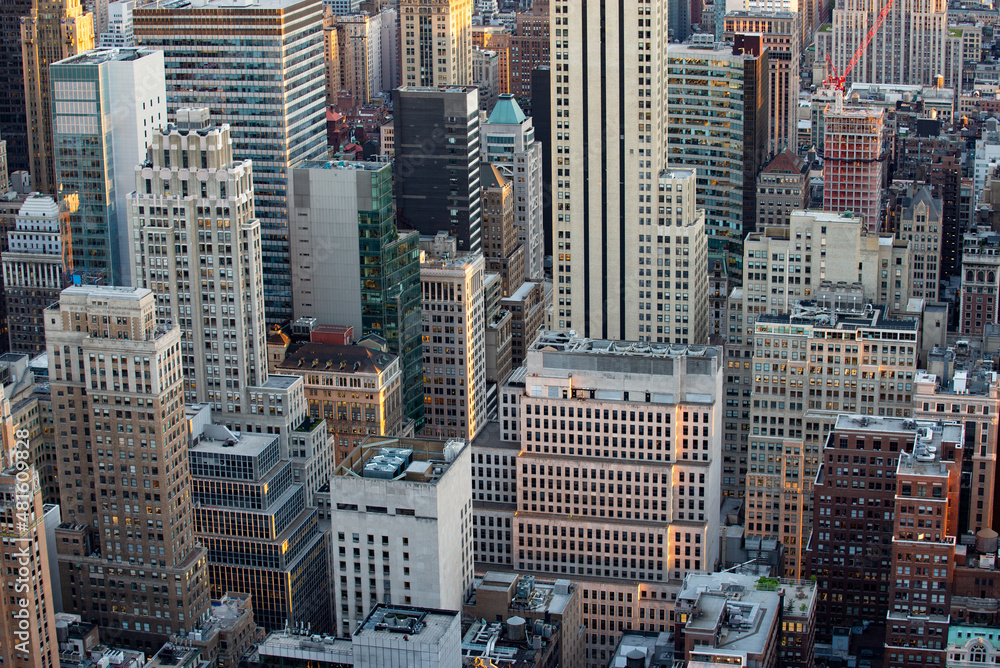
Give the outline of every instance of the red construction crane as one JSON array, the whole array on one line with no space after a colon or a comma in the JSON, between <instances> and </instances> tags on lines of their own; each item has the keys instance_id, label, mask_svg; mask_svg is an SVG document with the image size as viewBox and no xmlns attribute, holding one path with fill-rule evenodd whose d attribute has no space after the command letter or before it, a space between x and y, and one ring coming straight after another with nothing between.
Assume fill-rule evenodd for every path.
<instances>
[{"instance_id":1,"label":"red construction crane","mask_svg":"<svg viewBox=\"0 0 1000 668\"><path fill-rule=\"evenodd\" d=\"M838 73L829 54L827 54L827 65L828 75L824 85L843 91L847 77L862 57L873 38L884 22L895 0L888 0L852 57L842 73Z\"/></svg>"}]
</instances>

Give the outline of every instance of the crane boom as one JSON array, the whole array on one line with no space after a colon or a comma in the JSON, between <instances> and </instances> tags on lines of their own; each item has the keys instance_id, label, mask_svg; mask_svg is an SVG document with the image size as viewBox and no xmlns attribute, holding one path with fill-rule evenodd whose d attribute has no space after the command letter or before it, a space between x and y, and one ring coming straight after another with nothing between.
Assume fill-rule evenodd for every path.
<instances>
[{"instance_id":1,"label":"crane boom","mask_svg":"<svg viewBox=\"0 0 1000 668\"><path fill-rule=\"evenodd\" d=\"M827 59L828 77L825 83L843 92L847 77L862 57L876 34L883 24L895 0L888 0L876 18L873 24L841 74L837 72L828 54Z\"/></svg>"}]
</instances>

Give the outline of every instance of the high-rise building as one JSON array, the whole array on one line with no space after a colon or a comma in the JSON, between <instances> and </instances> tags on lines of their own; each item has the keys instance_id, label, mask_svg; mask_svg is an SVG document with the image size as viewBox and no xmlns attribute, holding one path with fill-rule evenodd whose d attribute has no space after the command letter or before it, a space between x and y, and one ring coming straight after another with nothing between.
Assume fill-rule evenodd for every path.
<instances>
[{"instance_id":1,"label":"high-rise building","mask_svg":"<svg viewBox=\"0 0 1000 668\"><path fill-rule=\"evenodd\" d=\"M213 126L207 109L178 109L175 122L155 130L147 160L134 168L134 192L129 196L127 208L129 248L135 286L152 289L157 299L157 320L177 323L181 331L184 402L189 403L209 402L225 424L249 413L248 388L262 384L267 378L263 288L261 272L261 226L254 209L254 176L250 160L235 160L230 125Z\"/></svg>"},{"instance_id":2,"label":"high-rise building","mask_svg":"<svg viewBox=\"0 0 1000 668\"><path fill-rule=\"evenodd\" d=\"M14 0L0 7L0 29L5 38L0 45L0 129L0 135L8 144L11 171L26 170L30 168L30 155L27 131L26 94L23 72L23 60L22 45L20 41L20 23L22 18L30 15L35 0Z\"/></svg>"},{"instance_id":3,"label":"high-rise building","mask_svg":"<svg viewBox=\"0 0 1000 668\"><path fill-rule=\"evenodd\" d=\"M500 300L501 308L510 312L512 317L511 328L512 332L511 351L511 361L514 368L522 365L526 355L527 350L538 334L545 326L545 322L547 306L544 285L540 282L526 281L514 293Z\"/></svg>"},{"instance_id":4,"label":"high-rise building","mask_svg":"<svg viewBox=\"0 0 1000 668\"><path fill-rule=\"evenodd\" d=\"M108 25L107 30L99 35L99 46L103 48L119 48L135 46L133 19L133 12L136 0L119 0L108 5Z\"/></svg>"},{"instance_id":5,"label":"high-rise building","mask_svg":"<svg viewBox=\"0 0 1000 668\"><path fill-rule=\"evenodd\" d=\"M172 114L179 108L209 108L214 122L230 124L236 160L253 160L255 209L262 226L262 257L264 276L265 315L270 325L291 319L293 302L288 239L288 170L303 161L320 158L325 152L323 14L320 0L264 0L252 6L238 0L175 0L135 9L133 21L137 43L163 51L167 66L167 103ZM250 40L256 45L251 55L233 55L232 46ZM186 70L194 63L199 75L193 80Z\"/></svg>"},{"instance_id":6,"label":"high-rise building","mask_svg":"<svg viewBox=\"0 0 1000 668\"><path fill-rule=\"evenodd\" d=\"M896 471L901 451L911 451L917 436L913 430L894 429L907 425L910 421L842 415L837 418L820 454L820 465L813 491L815 502L806 573L815 578L819 591L818 623L821 640L829 643L833 628L864 623L881 624L891 607L890 594L891 582L896 576L892 555L893 523L896 489Z\"/></svg>"},{"instance_id":7,"label":"high-rise building","mask_svg":"<svg viewBox=\"0 0 1000 668\"><path fill-rule=\"evenodd\" d=\"M705 230L705 210L696 207L698 190L695 171L686 169L668 169L659 175L657 187L658 199L666 203L665 211L656 217L656 236L646 235L645 242L655 242L655 246L646 246L641 249L640 262L650 266L657 262L655 293L652 280L645 279L645 297L640 290L639 313L639 339L652 342L703 345L708 343L709 300L708 295L708 245ZM651 324L654 319L655 310L655 327Z\"/></svg>"},{"instance_id":8,"label":"high-rise building","mask_svg":"<svg viewBox=\"0 0 1000 668\"><path fill-rule=\"evenodd\" d=\"M415 231L397 230L393 213L392 167L388 163L337 162L307 162L292 172L290 230L296 317L313 317L321 324L349 325L361 335L376 334L387 342L389 350L398 355L402 375L404 416L419 426L424 418L423 356L422 347L419 236ZM354 290L338 290L334 286L360 286Z\"/></svg>"},{"instance_id":9,"label":"high-rise building","mask_svg":"<svg viewBox=\"0 0 1000 668\"><path fill-rule=\"evenodd\" d=\"M478 88L480 110L485 113L490 113L498 100L500 86L499 63L499 53L474 47L472 51L472 85Z\"/></svg>"},{"instance_id":10,"label":"high-rise building","mask_svg":"<svg viewBox=\"0 0 1000 668\"><path fill-rule=\"evenodd\" d=\"M789 227L790 217L793 211L803 211L808 208L810 197L809 165L792 151L785 149L766 164L757 178L757 205L756 230L762 231L767 227Z\"/></svg>"},{"instance_id":11,"label":"high-rise building","mask_svg":"<svg viewBox=\"0 0 1000 668\"><path fill-rule=\"evenodd\" d=\"M459 438L471 441L487 422L485 364L485 326L484 277L485 261L481 254L444 258L425 255L422 251L421 274L423 334L425 420L422 434L439 438Z\"/></svg>"},{"instance_id":12,"label":"high-rise building","mask_svg":"<svg viewBox=\"0 0 1000 668\"><path fill-rule=\"evenodd\" d=\"M805 568L806 549L814 520L814 486L820 463L820 450L839 413L902 418L912 416L913 382L917 367L920 330L917 321L887 318L884 306L867 304L861 298L855 306L823 308L814 303L802 303L793 313L757 315L753 323L752 404L746 483L746 534L777 539L785 548L784 572L788 577L801 577Z\"/></svg>"},{"instance_id":13,"label":"high-rise building","mask_svg":"<svg viewBox=\"0 0 1000 668\"><path fill-rule=\"evenodd\" d=\"M13 437L23 438L10 424L9 403L4 399L4 420L3 467L0 471L0 531L3 535L4 549L1 557L0 583L7 593L0 601L0 617L5 621L0 627L0 660L6 666L17 668L56 668L60 667L55 616L56 606L50 574L49 549L46 527L46 509L43 504L38 475L29 463L16 457L27 452L16 452Z\"/></svg>"},{"instance_id":14,"label":"high-rise building","mask_svg":"<svg viewBox=\"0 0 1000 668\"><path fill-rule=\"evenodd\" d=\"M963 426L958 422L918 422L914 425L918 434L911 451L901 452L897 469L892 548L892 562L897 568L896 576L890 580L891 608L886 617L886 633L883 665L889 668L905 668L915 665L945 665L954 568L955 569L962 459L965 455ZM905 571L913 563L911 575Z\"/></svg>"},{"instance_id":15,"label":"high-rise building","mask_svg":"<svg viewBox=\"0 0 1000 668\"><path fill-rule=\"evenodd\" d=\"M1000 321L1000 282L997 277L1000 273L1000 235L986 226L979 226L974 230L963 234L961 289L960 297L959 330L964 335L982 335L985 325Z\"/></svg>"},{"instance_id":16,"label":"high-rise building","mask_svg":"<svg viewBox=\"0 0 1000 668\"><path fill-rule=\"evenodd\" d=\"M827 105L824 112L824 171L823 210L837 213L852 212L862 218L867 229L876 232L880 229L883 213L888 150L884 128L884 112L880 107L844 106L842 97L838 94L832 103Z\"/></svg>"},{"instance_id":17,"label":"high-rise building","mask_svg":"<svg viewBox=\"0 0 1000 668\"><path fill-rule=\"evenodd\" d=\"M550 9L548 0L533 0L530 12L520 12L516 15L514 34L510 36L509 93L520 99L532 99L531 84L531 71L538 67L548 67L550 63Z\"/></svg>"},{"instance_id":18,"label":"high-rise building","mask_svg":"<svg viewBox=\"0 0 1000 668\"><path fill-rule=\"evenodd\" d=\"M433 235L443 230L458 238L460 251L479 252L481 248L480 135L478 92L475 87L413 87L405 86L394 92L394 153L393 172L399 227L418 230L422 235Z\"/></svg>"},{"instance_id":19,"label":"high-rise building","mask_svg":"<svg viewBox=\"0 0 1000 668\"><path fill-rule=\"evenodd\" d=\"M551 1L553 24L551 90L551 184L553 244L552 278L564 305L555 307L551 325L558 330L576 330L580 335L604 339L638 339L638 322L629 322L638 311L640 234L654 234L654 193L658 177L666 165L667 105L667 4L630 0L611 6L589 3L583 6L570 0ZM642 280L652 279L652 269L642 266Z\"/></svg>"},{"instance_id":20,"label":"high-rise building","mask_svg":"<svg viewBox=\"0 0 1000 668\"><path fill-rule=\"evenodd\" d=\"M371 16L367 12L333 17L334 26L337 32L336 41L336 52L331 54L338 62L329 66L340 70L340 83L331 91L335 95L341 88L351 93L357 103L364 105L371 103L385 90L383 79L381 13Z\"/></svg>"},{"instance_id":21,"label":"high-rise building","mask_svg":"<svg viewBox=\"0 0 1000 668\"><path fill-rule=\"evenodd\" d=\"M768 49L769 79L769 155L775 155L787 149L795 153L798 149L797 139L801 45L801 32L800 25L803 19L799 12L766 10L738 10L727 12L724 19L726 41L733 41L735 34L760 33L764 46Z\"/></svg>"},{"instance_id":22,"label":"high-rise building","mask_svg":"<svg viewBox=\"0 0 1000 668\"><path fill-rule=\"evenodd\" d=\"M514 221L514 202L513 185L510 179L505 177L495 165L487 164L482 170L483 232L483 251L486 261L486 271L500 274L502 285L502 295L507 297L523 284L525 275L524 262L524 245L517 240L517 228Z\"/></svg>"},{"instance_id":23,"label":"high-rise building","mask_svg":"<svg viewBox=\"0 0 1000 668\"><path fill-rule=\"evenodd\" d=\"M256 624L271 631L307 622L316 633L332 631L327 568L327 536L319 526L317 510L309 505L305 485L293 479L291 461L282 455L277 434L237 433L213 423L210 405L188 404L186 418L190 443L187 452L189 458L195 533L207 552L209 580L213 598L220 598L237 588L250 592Z\"/></svg>"},{"instance_id":24,"label":"high-rise building","mask_svg":"<svg viewBox=\"0 0 1000 668\"><path fill-rule=\"evenodd\" d=\"M562 332L545 332L530 347L523 375L516 371L508 383L521 383L514 391L502 390L516 414L510 425L521 447L516 461L518 504L513 523L514 566L518 571L575 578L588 593L584 599L621 601L619 606L584 608L588 665L605 665L620 630L669 612L673 605L667 601L688 572L712 572L718 566L723 374L719 348L684 347L578 338Z\"/></svg>"},{"instance_id":25,"label":"high-rise building","mask_svg":"<svg viewBox=\"0 0 1000 668\"><path fill-rule=\"evenodd\" d=\"M668 167L694 169L698 175L697 203L705 210L710 252L724 253L737 265L742 259L742 239L755 227L757 210L755 181L768 152L770 90L769 55L760 35L736 34L733 47L694 37L690 44L670 45L668 52L670 70L668 82Z\"/></svg>"},{"instance_id":26,"label":"high-rise building","mask_svg":"<svg viewBox=\"0 0 1000 668\"><path fill-rule=\"evenodd\" d=\"M473 0L399 0L401 78L403 87L454 86L467 86L472 84L472 55L471 28Z\"/></svg>"},{"instance_id":27,"label":"high-rise building","mask_svg":"<svg viewBox=\"0 0 1000 668\"><path fill-rule=\"evenodd\" d=\"M512 43L514 36L506 26L474 24L471 29L471 41L472 47L495 52L498 56L498 63L500 83L500 94L510 93L511 63Z\"/></svg>"},{"instance_id":28,"label":"high-rise building","mask_svg":"<svg viewBox=\"0 0 1000 668\"><path fill-rule=\"evenodd\" d=\"M543 190L543 173L542 141L536 139L536 131L531 118L526 116L512 95L502 95L489 117L480 127L481 134L480 143L482 162L491 164L512 183L515 202L515 221L518 241L523 245L525 256L525 276L530 279L541 279L544 275L544 233L542 211L544 197Z\"/></svg>"},{"instance_id":29,"label":"high-rise building","mask_svg":"<svg viewBox=\"0 0 1000 668\"><path fill-rule=\"evenodd\" d=\"M969 351L935 349L927 355L927 372L920 372L915 376L913 402L915 418L927 420L962 420L965 432L965 452L962 459L962 487L959 503L959 534L977 534L982 530L992 528L995 515L997 453L996 436L1000 419L1000 395L990 365L980 360Z\"/></svg>"},{"instance_id":30,"label":"high-rise building","mask_svg":"<svg viewBox=\"0 0 1000 668\"><path fill-rule=\"evenodd\" d=\"M52 93L54 104L53 129L56 175L61 200L74 195L77 199L69 210L74 272L85 275L86 281L126 286L131 282L126 210L128 194L134 190L134 167L144 160L155 129L167 121L163 54L149 49L97 49L54 63L51 67Z\"/></svg>"},{"instance_id":31,"label":"high-rise building","mask_svg":"<svg viewBox=\"0 0 1000 668\"><path fill-rule=\"evenodd\" d=\"M52 144L53 120L52 90L49 69L51 64L94 48L95 44L94 15L83 11L80 0L36 0L29 15L22 18L21 29L22 57L30 157L30 170L37 191L48 194L56 192L54 157Z\"/></svg>"},{"instance_id":32,"label":"high-rise building","mask_svg":"<svg viewBox=\"0 0 1000 668\"><path fill-rule=\"evenodd\" d=\"M79 285L62 291L59 304L46 309L46 339L59 469L63 522L56 531L62 596L66 611L87 617L115 634L120 641L155 651L172 633L192 630L209 607L205 549L195 539L185 425L180 334L179 327L156 322L155 296L147 289ZM94 602L107 600L106 608Z\"/></svg>"},{"instance_id":33,"label":"high-rise building","mask_svg":"<svg viewBox=\"0 0 1000 668\"><path fill-rule=\"evenodd\" d=\"M849 76L852 82L864 82L910 84L933 84L937 75L950 71L946 66L946 46L948 31L947 1L943 0L903 0L892 4L882 26L874 34ZM842 72L866 37L867 33L886 4L880 0L854 0L835 6L832 13L832 50L830 56L837 71ZM947 85L957 86L960 82L946 81Z\"/></svg>"},{"instance_id":34,"label":"high-rise building","mask_svg":"<svg viewBox=\"0 0 1000 668\"><path fill-rule=\"evenodd\" d=\"M902 199L902 206L897 232L898 238L908 241L910 246L909 283L910 296L932 302L938 301L939 289L942 236L944 223L941 200L932 197L929 188L921 185Z\"/></svg>"},{"instance_id":35,"label":"high-rise building","mask_svg":"<svg viewBox=\"0 0 1000 668\"><path fill-rule=\"evenodd\" d=\"M470 447L460 440L376 438L368 438L337 470L330 481L332 543L336 552L330 557L339 635L350 635L367 613L380 602L459 610L473 583L471 471Z\"/></svg>"},{"instance_id":36,"label":"high-rise building","mask_svg":"<svg viewBox=\"0 0 1000 668\"><path fill-rule=\"evenodd\" d=\"M35 193L28 197L18 214L15 230L8 232L7 250L2 253L3 284L5 297L8 303L8 324L11 352L39 354L45 351L44 309L59 301L59 292L68 285L67 274L72 271L68 215L52 198Z\"/></svg>"}]
</instances>

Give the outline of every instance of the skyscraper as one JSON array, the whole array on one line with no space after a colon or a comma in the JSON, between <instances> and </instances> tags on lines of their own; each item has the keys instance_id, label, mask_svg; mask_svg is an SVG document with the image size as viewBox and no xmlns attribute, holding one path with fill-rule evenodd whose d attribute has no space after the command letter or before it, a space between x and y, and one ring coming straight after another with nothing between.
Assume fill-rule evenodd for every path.
<instances>
[{"instance_id":1,"label":"skyscraper","mask_svg":"<svg viewBox=\"0 0 1000 668\"><path fill-rule=\"evenodd\" d=\"M0 135L8 144L11 171L28 170L30 166L27 130L26 102L23 69L22 44L20 38L20 23L22 18L30 15L33 4L33 0L14 0L0 7L0 33L3 37L0 41Z\"/></svg>"},{"instance_id":2,"label":"skyscraper","mask_svg":"<svg viewBox=\"0 0 1000 668\"><path fill-rule=\"evenodd\" d=\"M254 209L254 176L250 160L235 160L230 125L213 126L207 109L181 109L176 112L177 122L155 130L146 162L134 168L134 191L127 200L128 237L136 287L151 288L157 299L157 320L175 323L181 328L184 401L188 403L210 402L222 422L228 422L237 414L245 417L249 412L247 388L263 384L267 376L263 289L261 273L261 228Z\"/></svg>"},{"instance_id":3,"label":"skyscraper","mask_svg":"<svg viewBox=\"0 0 1000 668\"><path fill-rule=\"evenodd\" d=\"M131 48L127 49L97 49L54 63L51 68L52 90L54 104L53 139L56 171L60 200L74 195L79 199L70 211L74 271L106 284L127 285L131 282L127 234L126 197L134 188L134 166L144 160L154 129L167 122L163 54L149 49Z\"/></svg>"},{"instance_id":4,"label":"skyscraper","mask_svg":"<svg viewBox=\"0 0 1000 668\"><path fill-rule=\"evenodd\" d=\"M552 0L552 37L552 155L553 245L563 244L553 251L553 278L558 297L566 301L554 311L553 326L596 338L637 340L639 323L629 321L638 311L640 281L653 280L653 268L639 265L639 235L655 234L653 214L657 178L666 165L668 3L647 3L636 0L607 4Z\"/></svg>"},{"instance_id":5,"label":"skyscraper","mask_svg":"<svg viewBox=\"0 0 1000 668\"><path fill-rule=\"evenodd\" d=\"M53 199L36 193L28 197L18 214L15 230L8 232L8 250L2 253L3 283L5 296L8 302L8 320L11 351L38 354L45 351L45 333L43 310L59 300L59 292L68 285L67 273L72 271L68 215Z\"/></svg>"},{"instance_id":6,"label":"skyscraper","mask_svg":"<svg viewBox=\"0 0 1000 668\"><path fill-rule=\"evenodd\" d=\"M394 92L394 155L393 170L398 220L401 227L416 230L425 235L432 235L444 230L458 239L459 250L475 253L481 249L480 132L478 90L473 87L404 87Z\"/></svg>"},{"instance_id":7,"label":"skyscraper","mask_svg":"<svg viewBox=\"0 0 1000 668\"><path fill-rule=\"evenodd\" d=\"M943 0L895 0L882 25L849 75L850 82L892 83L916 85L929 85L935 83L935 77L948 71L945 61L948 30L947 2ZM858 48L864 41L867 33L887 3L882 0L851 0L835 5L832 14L832 64L841 73ZM962 82L946 81L947 85L957 87Z\"/></svg>"},{"instance_id":8,"label":"skyscraper","mask_svg":"<svg viewBox=\"0 0 1000 668\"><path fill-rule=\"evenodd\" d=\"M510 296L524 283L524 247L517 239L516 227L514 223L514 199L512 183L493 165L486 164L481 171L483 178L483 249L486 260L486 270L500 275L502 283L502 296Z\"/></svg>"},{"instance_id":9,"label":"skyscraper","mask_svg":"<svg viewBox=\"0 0 1000 668\"><path fill-rule=\"evenodd\" d=\"M84 12L79 0L37 0L30 14L22 19L21 26L22 56L30 156L30 170L35 190L47 194L55 193L56 184L52 137L53 104L49 69L51 64L95 47L94 15Z\"/></svg>"},{"instance_id":10,"label":"skyscraper","mask_svg":"<svg viewBox=\"0 0 1000 668\"><path fill-rule=\"evenodd\" d=\"M386 341L390 351L398 355L403 387L404 416L421 425L424 414L419 241L417 232L397 229L393 213L392 167L388 163L337 162L307 162L292 171L290 228L296 317L314 317L322 324L351 325L359 335L376 334Z\"/></svg>"},{"instance_id":11,"label":"skyscraper","mask_svg":"<svg viewBox=\"0 0 1000 668\"><path fill-rule=\"evenodd\" d=\"M62 291L59 303L44 312L56 443L60 454L59 476L64 523L57 529L60 575L65 611L83 615L136 647L156 649L173 633L191 631L209 606L205 549L195 542L182 384L180 332L176 325L157 324L155 297L148 289L80 285Z\"/></svg>"},{"instance_id":12,"label":"skyscraper","mask_svg":"<svg viewBox=\"0 0 1000 668\"><path fill-rule=\"evenodd\" d=\"M697 203L705 211L710 253L725 255L735 267L742 259L742 239L755 228L756 198L755 180L764 164L768 149L770 90L769 49L765 48L762 35L735 34L733 46L718 44L704 36L694 36L690 44L670 45L668 53L670 69L668 83L669 120L667 124L668 162L670 168L684 167L696 171L698 178Z\"/></svg>"},{"instance_id":13,"label":"skyscraper","mask_svg":"<svg viewBox=\"0 0 1000 668\"><path fill-rule=\"evenodd\" d=\"M472 85L472 56L471 25L473 4L472 0L399 0L401 75L403 86Z\"/></svg>"},{"instance_id":14,"label":"skyscraper","mask_svg":"<svg viewBox=\"0 0 1000 668\"><path fill-rule=\"evenodd\" d=\"M255 211L262 225L262 253L266 315L269 323L279 323L292 317L292 294L289 258L287 183L289 169L302 161L319 158L325 153L325 103L322 5L319 0L266 0L253 4L232 0L176 0L135 9L133 18L136 43L163 51L167 66L167 100L171 114L181 107L209 108L214 122L230 124L236 160L252 159L254 168ZM254 49L248 53L233 52L233 44L254 43ZM187 71L196 68L196 79Z\"/></svg>"},{"instance_id":15,"label":"skyscraper","mask_svg":"<svg viewBox=\"0 0 1000 668\"><path fill-rule=\"evenodd\" d=\"M543 167L542 142L536 136L536 131L531 118L526 116L512 95L501 95L487 121L480 125L481 134L480 143L482 162L491 164L512 183L515 202L515 220L518 241L524 246L525 260L525 276L530 279L541 279L544 275L543 183L542 176Z\"/></svg>"},{"instance_id":16,"label":"skyscraper","mask_svg":"<svg viewBox=\"0 0 1000 668\"><path fill-rule=\"evenodd\" d=\"M459 438L471 441L487 422L485 367L485 343L484 260L481 254L445 258L424 256L420 265L423 309L425 422L422 434L439 438Z\"/></svg>"}]
</instances>

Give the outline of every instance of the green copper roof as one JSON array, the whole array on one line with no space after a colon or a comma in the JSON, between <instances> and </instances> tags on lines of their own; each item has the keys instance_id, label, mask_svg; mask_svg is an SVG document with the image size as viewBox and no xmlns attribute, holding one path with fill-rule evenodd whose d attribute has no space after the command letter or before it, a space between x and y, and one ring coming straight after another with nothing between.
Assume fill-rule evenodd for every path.
<instances>
[{"instance_id":1,"label":"green copper roof","mask_svg":"<svg viewBox=\"0 0 1000 668\"><path fill-rule=\"evenodd\" d=\"M488 123L493 124L519 124L526 120L526 116L512 95L508 94L502 94L499 98L489 118Z\"/></svg>"}]
</instances>

